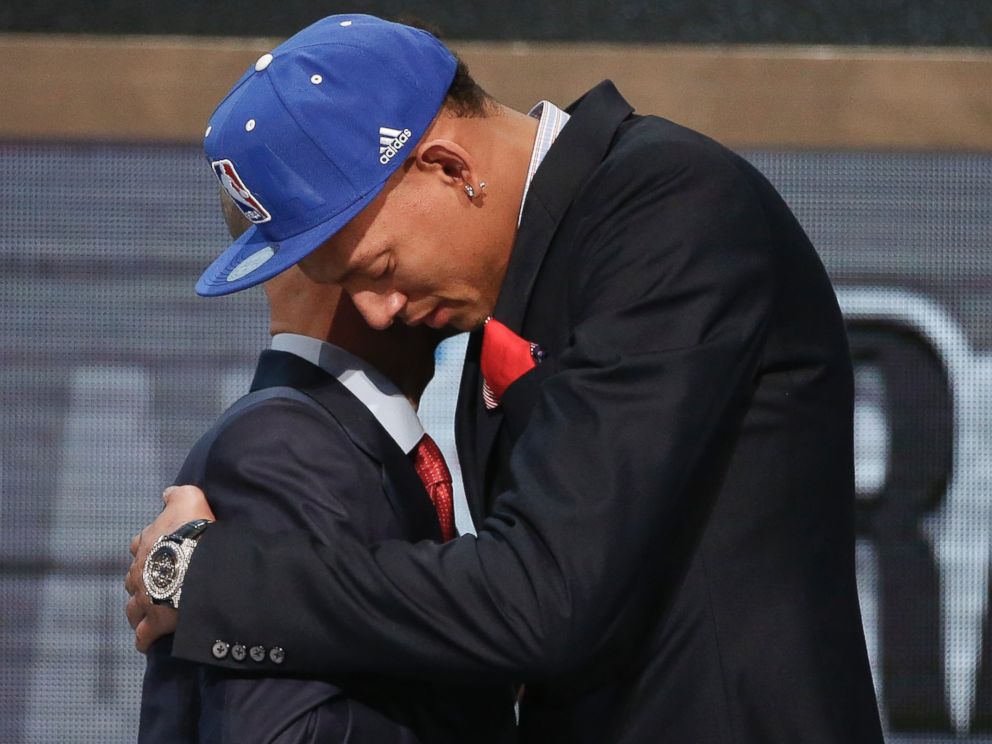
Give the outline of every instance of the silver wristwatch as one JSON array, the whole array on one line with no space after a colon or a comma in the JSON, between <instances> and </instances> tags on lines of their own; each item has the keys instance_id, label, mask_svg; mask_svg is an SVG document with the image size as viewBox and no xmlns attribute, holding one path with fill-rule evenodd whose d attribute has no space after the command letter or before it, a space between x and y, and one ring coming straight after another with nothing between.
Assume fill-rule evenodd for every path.
<instances>
[{"instance_id":1,"label":"silver wristwatch","mask_svg":"<svg viewBox=\"0 0 992 744\"><path fill-rule=\"evenodd\" d=\"M154 604L168 604L178 610L183 582L197 539L212 521L201 519L184 524L171 534L162 536L157 539L146 559L142 573L143 581L148 595Z\"/></svg>"}]
</instances>

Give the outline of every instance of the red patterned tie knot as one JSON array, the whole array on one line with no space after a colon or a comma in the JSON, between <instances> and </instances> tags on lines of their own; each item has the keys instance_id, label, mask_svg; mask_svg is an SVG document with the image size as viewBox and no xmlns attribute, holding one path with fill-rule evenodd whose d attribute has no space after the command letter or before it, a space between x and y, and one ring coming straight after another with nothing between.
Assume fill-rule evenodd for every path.
<instances>
[{"instance_id":1,"label":"red patterned tie knot","mask_svg":"<svg viewBox=\"0 0 992 744\"><path fill-rule=\"evenodd\" d=\"M453 490L452 477L441 451L433 439L426 432L413 452L414 466L437 512L443 539L448 540L455 537L453 505Z\"/></svg>"}]
</instances>

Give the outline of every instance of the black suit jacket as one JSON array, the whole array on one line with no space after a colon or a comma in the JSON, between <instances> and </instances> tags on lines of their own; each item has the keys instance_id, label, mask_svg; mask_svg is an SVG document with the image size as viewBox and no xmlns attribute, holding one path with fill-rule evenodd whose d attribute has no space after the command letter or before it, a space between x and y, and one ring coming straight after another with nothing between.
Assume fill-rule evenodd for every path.
<instances>
[{"instance_id":1,"label":"black suit jacket","mask_svg":"<svg viewBox=\"0 0 992 744\"><path fill-rule=\"evenodd\" d=\"M854 568L853 381L842 319L825 271L803 231L773 188L746 161L701 135L660 118L636 116L610 83L603 83L570 108L572 115L533 180L494 316L548 351L548 360L510 387L499 410L487 411L481 404L478 332L469 341L455 426L467 493L479 533L443 546L384 544L372 552L349 540L323 551L297 541L269 571L252 576L251 592L280 602L306 633L295 638L294 668L390 669L437 679L524 679L528 686L521 708L521 739L536 742L792 743L875 744L881 735L859 613ZM179 655L203 659L217 628L235 624L244 604L226 588L225 560L253 561L267 549L261 539L217 525L194 560L176 641ZM280 590L280 577L299 572L320 587L320 601L304 606ZM355 620L370 607L390 624L358 628ZM432 629L438 616L448 619L444 638Z\"/></svg>"},{"instance_id":2,"label":"black suit jacket","mask_svg":"<svg viewBox=\"0 0 992 744\"><path fill-rule=\"evenodd\" d=\"M365 406L333 377L291 353L267 351L261 355L251 393L235 403L193 447L176 481L201 485L208 493L217 516L235 528L259 527L277 541L284 531L304 530L316 544L331 542L340 530L367 544L380 539L441 540L436 514L411 463ZM262 649L266 656L277 643L254 631L239 635L219 635L234 666L226 671L171 658L171 637L159 641L149 655L143 689L140 742L345 742L362 743L465 742L485 730L487 742L514 741L511 691L504 686L456 688L389 679L346 678L326 669L320 678L278 678L250 655L238 661L233 644ZM304 582L285 577L288 585L304 599L314 590ZM238 588L241 574L253 570L248 566L232 566L231 582ZM251 613L255 618L270 611L262 598Z\"/></svg>"}]
</instances>

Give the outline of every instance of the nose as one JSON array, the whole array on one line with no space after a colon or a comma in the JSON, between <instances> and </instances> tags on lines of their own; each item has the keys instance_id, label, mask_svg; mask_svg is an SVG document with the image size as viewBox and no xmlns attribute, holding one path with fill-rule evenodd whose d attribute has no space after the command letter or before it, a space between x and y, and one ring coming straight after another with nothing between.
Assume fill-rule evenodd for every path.
<instances>
[{"instance_id":1,"label":"nose","mask_svg":"<svg viewBox=\"0 0 992 744\"><path fill-rule=\"evenodd\" d=\"M351 295L354 304L370 327L379 330L383 330L392 324L397 314L403 310L407 303L407 297L400 292L394 291L379 294L372 291L361 291Z\"/></svg>"}]
</instances>

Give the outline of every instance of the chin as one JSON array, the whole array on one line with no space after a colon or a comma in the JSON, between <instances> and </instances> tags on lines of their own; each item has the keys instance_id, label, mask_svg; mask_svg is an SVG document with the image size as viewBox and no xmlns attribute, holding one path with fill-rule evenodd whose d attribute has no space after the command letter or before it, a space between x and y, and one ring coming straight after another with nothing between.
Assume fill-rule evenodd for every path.
<instances>
[{"instance_id":1,"label":"chin","mask_svg":"<svg viewBox=\"0 0 992 744\"><path fill-rule=\"evenodd\" d=\"M488 315L474 313L464 316L454 317L449 321L448 325L455 333L460 332L470 332L478 329L482 327Z\"/></svg>"}]
</instances>

